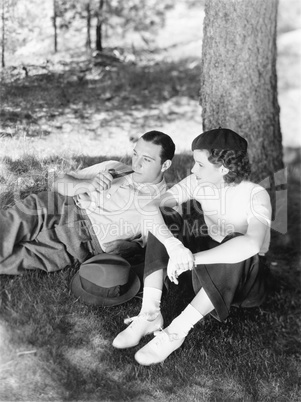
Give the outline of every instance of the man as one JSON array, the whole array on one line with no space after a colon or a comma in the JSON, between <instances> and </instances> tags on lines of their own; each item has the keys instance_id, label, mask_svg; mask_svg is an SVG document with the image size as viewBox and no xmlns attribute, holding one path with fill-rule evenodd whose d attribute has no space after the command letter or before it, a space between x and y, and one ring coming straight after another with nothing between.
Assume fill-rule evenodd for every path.
<instances>
[{"instance_id":1,"label":"man","mask_svg":"<svg viewBox=\"0 0 301 402\"><path fill-rule=\"evenodd\" d=\"M28 269L41 269L48 272L59 270L76 262L81 263L94 255L104 252L121 254L134 251L147 243L141 225L145 205L166 191L166 185L163 174L170 166L176 148L170 136L158 131L150 131L143 135L136 144L132 158L132 174L114 179L108 169L122 170L129 169L124 163L113 161L103 162L79 171L67 174L55 181L52 192L44 192L26 197L23 201L8 209L0 211L0 273L14 275L22 273Z\"/></svg>"},{"instance_id":2,"label":"man","mask_svg":"<svg viewBox=\"0 0 301 402\"><path fill-rule=\"evenodd\" d=\"M270 233L271 208L269 196L262 187L247 180L250 171L246 140L231 130L219 128L205 132L194 139L192 149L195 163L191 174L169 190L161 198L160 206L174 207L186 201L194 199L200 203L199 216L204 218L199 239L198 249L192 253L188 234L187 248L168 230L158 209L156 215L152 209L154 223L148 241L145 263L145 276L142 306L139 315L127 321L132 323L114 339L113 346L120 349L135 346L144 335L156 331L163 326L163 319L160 308L164 276L167 268L167 274L170 280L178 285L178 277L182 272L190 270L195 297L179 316L175 318L169 326L136 353L135 358L142 366L161 362L182 345L188 333L198 321L210 313L220 321L224 321L229 314L231 306L250 307L261 305L265 297L267 272L264 255L269 249Z\"/></svg>"}]
</instances>

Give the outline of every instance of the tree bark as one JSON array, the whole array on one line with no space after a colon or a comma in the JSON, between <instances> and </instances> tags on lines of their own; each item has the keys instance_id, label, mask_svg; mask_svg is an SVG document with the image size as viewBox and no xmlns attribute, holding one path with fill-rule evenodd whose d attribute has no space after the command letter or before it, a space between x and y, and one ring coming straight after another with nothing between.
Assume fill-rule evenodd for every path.
<instances>
[{"instance_id":1,"label":"tree bark","mask_svg":"<svg viewBox=\"0 0 301 402\"><path fill-rule=\"evenodd\" d=\"M229 128L237 132L248 140L249 146L249 154L253 169L252 179L259 181L272 176L283 167L282 156L282 138L280 129L279 108L277 97L276 53L276 32L278 0L206 0L205 7L204 32L202 56L200 103L202 107L203 127L205 131L220 126Z\"/></svg>"},{"instance_id":2,"label":"tree bark","mask_svg":"<svg viewBox=\"0 0 301 402\"><path fill-rule=\"evenodd\" d=\"M56 53L58 49L57 36L57 9L56 0L53 0L53 19L54 37L54 52Z\"/></svg>"},{"instance_id":3,"label":"tree bark","mask_svg":"<svg viewBox=\"0 0 301 402\"><path fill-rule=\"evenodd\" d=\"M86 14L86 19L87 27L86 25L87 31L86 48L89 49L91 49L91 14L90 3L88 2L86 6L86 10L87 16Z\"/></svg>"},{"instance_id":4,"label":"tree bark","mask_svg":"<svg viewBox=\"0 0 301 402\"><path fill-rule=\"evenodd\" d=\"M99 3L99 7L97 15L96 34L96 50L101 51L103 50L102 37L102 32L103 18L103 14L104 0L100 0Z\"/></svg>"},{"instance_id":5,"label":"tree bark","mask_svg":"<svg viewBox=\"0 0 301 402\"><path fill-rule=\"evenodd\" d=\"M5 7L4 0L2 0L2 11L1 15L2 25L2 33L1 54L1 65L3 69L5 66Z\"/></svg>"}]
</instances>

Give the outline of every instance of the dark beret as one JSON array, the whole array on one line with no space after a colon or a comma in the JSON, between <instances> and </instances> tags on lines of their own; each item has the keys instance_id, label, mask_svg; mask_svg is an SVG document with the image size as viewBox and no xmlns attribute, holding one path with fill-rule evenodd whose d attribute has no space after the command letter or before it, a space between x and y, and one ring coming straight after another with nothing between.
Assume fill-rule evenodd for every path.
<instances>
[{"instance_id":1,"label":"dark beret","mask_svg":"<svg viewBox=\"0 0 301 402\"><path fill-rule=\"evenodd\" d=\"M192 143L192 150L205 149L209 150L212 149L235 150L247 152L248 143L245 139L238 134L233 131L229 129L224 128L220 128L207 131L201 134L194 139Z\"/></svg>"}]
</instances>

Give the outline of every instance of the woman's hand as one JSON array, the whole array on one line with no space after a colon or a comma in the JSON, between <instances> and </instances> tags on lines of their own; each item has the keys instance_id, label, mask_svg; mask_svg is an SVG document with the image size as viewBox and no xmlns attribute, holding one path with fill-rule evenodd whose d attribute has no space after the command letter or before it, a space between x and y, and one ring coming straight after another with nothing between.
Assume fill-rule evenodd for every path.
<instances>
[{"instance_id":1,"label":"woman's hand","mask_svg":"<svg viewBox=\"0 0 301 402\"><path fill-rule=\"evenodd\" d=\"M170 258L167 267L167 273L168 277L171 281L177 285L178 285L178 278L181 274L182 273L188 270L189 269L182 270L184 269L177 269L177 267L173 262Z\"/></svg>"},{"instance_id":2,"label":"woman's hand","mask_svg":"<svg viewBox=\"0 0 301 402\"><path fill-rule=\"evenodd\" d=\"M179 272L183 272L188 270L192 270L195 264L194 260L194 256L191 251L182 244L182 242L174 237L170 237L163 243L173 264L175 270Z\"/></svg>"}]
</instances>

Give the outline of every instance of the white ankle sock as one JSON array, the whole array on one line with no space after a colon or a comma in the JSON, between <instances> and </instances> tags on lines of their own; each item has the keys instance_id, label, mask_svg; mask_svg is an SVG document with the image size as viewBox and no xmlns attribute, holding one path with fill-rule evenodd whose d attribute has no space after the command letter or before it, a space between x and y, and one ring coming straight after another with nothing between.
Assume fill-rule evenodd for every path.
<instances>
[{"instance_id":1,"label":"white ankle sock","mask_svg":"<svg viewBox=\"0 0 301 402\"><path fill-rule=\"evenodd\" d=\"M185 335L183 336L186 336L196 323L203 318L203 315L190 304L188 304L188 306L183 310L181 314L174 319L170 325L169 324L168 331L171 333L180 333Z\"/></svg>"},{"instance_id":2,"label":"white ankle sock","mask_svg":"<svg viewBox=\"0 0 301 402\"><path fill-rule=\"evenodd\" d=\"M155 288L148 287L144 287L143 292L142 306L141 309L140 314L143 313L159 313L160 311L160 307L162 294L162 290Z\"/></svg>"}]
</instances>

